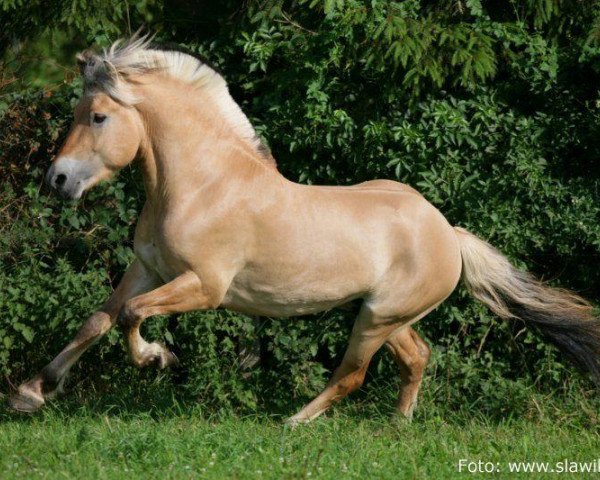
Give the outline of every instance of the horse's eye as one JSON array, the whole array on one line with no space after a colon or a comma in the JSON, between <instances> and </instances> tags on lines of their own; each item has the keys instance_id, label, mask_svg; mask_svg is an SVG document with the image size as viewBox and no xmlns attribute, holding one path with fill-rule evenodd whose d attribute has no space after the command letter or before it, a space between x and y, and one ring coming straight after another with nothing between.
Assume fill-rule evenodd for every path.
<instances>
[{"instance_id":1,"label":"horse's eye","mask_svg":"<svg viewBox=\"0 0 600 480\"><path fill-rule=\"evenodd\" d=\"M93 123L98 125L103 123L106 119L107 118L106 115L102 114L95 113L94 115L93 113Z\"/></svg>"}]
</instances>

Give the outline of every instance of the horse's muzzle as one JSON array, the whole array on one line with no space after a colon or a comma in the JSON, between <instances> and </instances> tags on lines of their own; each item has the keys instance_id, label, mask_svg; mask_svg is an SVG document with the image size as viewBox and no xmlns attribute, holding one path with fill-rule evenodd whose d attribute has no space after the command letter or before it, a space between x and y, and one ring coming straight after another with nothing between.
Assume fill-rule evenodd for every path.
<instances>
[{"instance_id":1,"label":"horse's muzzle","mask_svg":"<svg viewBox=\"0 0 600 480\"><path fill-rule=\"evenodd\" d=\"M63 198L70 199L76 199L80 198L83 192L83 181L80 177L69 164L60 165L53 163L48 170L45 179L45 183L50 187L56 190Z\"/></svg>"}]
</instances>

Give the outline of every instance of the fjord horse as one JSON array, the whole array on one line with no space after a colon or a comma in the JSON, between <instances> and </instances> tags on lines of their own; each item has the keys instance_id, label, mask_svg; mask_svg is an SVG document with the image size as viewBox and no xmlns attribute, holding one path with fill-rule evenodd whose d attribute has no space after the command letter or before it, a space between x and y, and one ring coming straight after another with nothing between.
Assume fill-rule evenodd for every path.
<instances>
[{"instance_id":1,"label":"fjord horse","mask_svg":"<svg viewBox=\"0 0 600 480\"><path fill-rule=\"evenodd\" d=\"M135 259L108 301L85 322L72 342L34 378L20 386L11 399L12 408L32 412L60 389L66 374L76 360L117 322L124 328L132 361L140 367L152 364L164 369L176 359L162 344L146 342L140 334L140 324L150 316L224 307L251 315L294 316L323 311L358 299L363 302L342 361L322 393L289 420L292 424L310 421L361 385L373 354L385 344L397 360L402 381L397 410L411 417L430 349L410 326L433 310L453 291L462 276L471 293L500 316L531 322L598 379L599 375L600 328L589 304L573 293L548 287L514 267L497 250L465 230L451 226L441 213L411 187L392 181L376 180L349 187L309 186L290 182L279 173L271 156L260 143L251 124L229 94L224 77L196 57L180 51L163 49L139 37L98 54L86 52L79 57L86 92L75 110L74 125L47 174L47 182L67 198L75 199L137 158L142 168L147 199L139 218L134 241Z\"/></svg>"}]
</instances>

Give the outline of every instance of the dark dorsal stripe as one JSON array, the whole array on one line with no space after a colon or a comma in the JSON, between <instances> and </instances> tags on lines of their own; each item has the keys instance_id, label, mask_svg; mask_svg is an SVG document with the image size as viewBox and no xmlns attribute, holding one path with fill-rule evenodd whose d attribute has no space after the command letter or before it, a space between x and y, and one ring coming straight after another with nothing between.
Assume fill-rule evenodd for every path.
<instances>
[{"instance_id":1,"label":"dark dorsal stripe","mask_svg":"<svg viewBox=\"0 0 600 480\"><path fill-rule=\"evenodd\" d=\"M185 47L173 42L159 42L153 41L148 45L147 49L154 50L170 52L169 51L177 52L185 54L194 58L203 64L207 66L218 73L219 75L223 76L221 71L216 67L211 62L201 55L192 51Z\"/></svg>"}]
</instances>

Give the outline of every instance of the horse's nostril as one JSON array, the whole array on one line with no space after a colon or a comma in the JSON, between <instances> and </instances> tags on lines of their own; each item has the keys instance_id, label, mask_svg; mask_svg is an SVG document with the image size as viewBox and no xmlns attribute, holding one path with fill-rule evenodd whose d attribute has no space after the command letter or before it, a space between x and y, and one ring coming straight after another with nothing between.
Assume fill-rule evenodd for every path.
<instances>
[{"instance_id":1,"label":"horse's nostril","mask_svg":"<svg viewBox=\"0 0 600 480\"><path fill-rule=\"evenodd\" d=\"M60 186L61 186L65 183L67 178L65 174L60 174L58 175L57 175L54 182L57 187Z\"/></svg>"}]
</instances>

